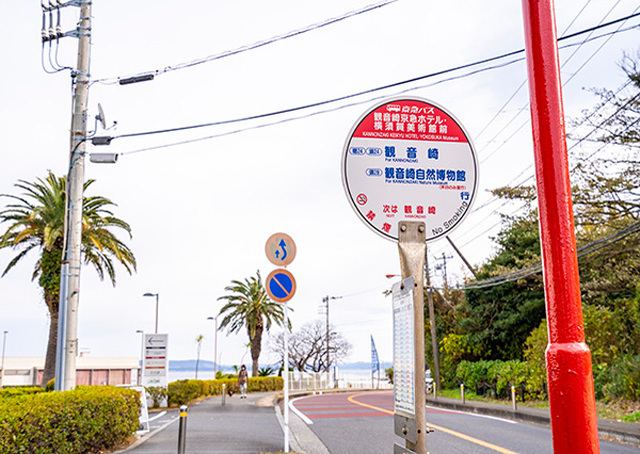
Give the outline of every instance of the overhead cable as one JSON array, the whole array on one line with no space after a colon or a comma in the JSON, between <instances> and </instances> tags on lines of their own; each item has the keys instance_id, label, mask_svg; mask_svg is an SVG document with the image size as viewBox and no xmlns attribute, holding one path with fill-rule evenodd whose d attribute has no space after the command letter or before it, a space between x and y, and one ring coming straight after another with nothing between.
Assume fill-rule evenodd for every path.
<instances>
[{"instance_id":1,"label":"overhead cable","mask_svg":"<svg viewBox=\"0 0 640 454\"><path fill-rule=\"evenodd\" d=\"M319 23L313 24L304 28L296 30L248 45L198 59L166 67L162 69L151 70L129 76L119 77L113 77L97 79L93 81L105 84L113 84L117 83L122 79L130 79L138 77L151 75L158 76L170 72L192 67L242 53L247 51L252 50L306 33L331 25L346 19L366 13L398 1L399 0L386 0L375 4L371 4L360 9L349 12L337 17L331 18Z\"/></svg>"},{"instance_id":2,"label":"overhead cable","mask_svg":"<svg viewBox=\"0 0 640 454\"><path fill-rule=\"evenodd\" d=\"M485 59L416 77L343 96L295 107L283 109L276 111L239 118L179 127L125 134L114 136L114 139L176 132L230 124L251 121L310 109L389 89L409 84L474 67L516 56L524 53L524 48ZM609 26L630 18L640 16L640 13L632 15L575 33L559 39L558 41L575 37L593 30ZM488 68L480 69L462 76L463 77L503 66L524 60L524 57L519 57L506 63ZM627 29L601 35L589 39L593 40L639 27L639 24ZM576 44L568 44L560 48L570 47ZM410 91L425 87L413 87ZM460 77L455 77L447 80L453 80ZM171 145L166 145L159 148L165 148ZM208 138L220 137L215 135ZM254 126L247 129L255 129ZM276 122L268 125L280 123ZM328 110L324 113L332 111Z\"/></svg>"}]
</instances>

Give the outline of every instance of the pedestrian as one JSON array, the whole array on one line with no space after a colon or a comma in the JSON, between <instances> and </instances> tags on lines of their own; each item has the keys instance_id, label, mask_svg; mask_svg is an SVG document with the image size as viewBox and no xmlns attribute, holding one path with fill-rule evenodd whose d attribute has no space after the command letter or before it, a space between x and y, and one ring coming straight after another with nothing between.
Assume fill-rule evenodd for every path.
<instances>
[{"instance_id":1,"label":"pedestrian","mask_svg":"<svg viewBox=\"0 0 640 454\"><path fill-rule=\"evenodd\" d=\"M242 400L242 398L246 399L247 384L248 378L248 373L246 368L244 364L243 364L240 369L240 370L238 374L238 380L237 382L239 386L241 395L240 397Z\"/></svg>"}]
</instances>

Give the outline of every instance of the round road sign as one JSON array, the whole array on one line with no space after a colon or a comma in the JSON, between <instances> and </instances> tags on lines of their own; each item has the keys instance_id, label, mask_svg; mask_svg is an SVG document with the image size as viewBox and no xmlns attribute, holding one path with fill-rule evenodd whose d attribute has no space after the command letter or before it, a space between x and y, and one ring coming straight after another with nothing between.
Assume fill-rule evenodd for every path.
<instances>
[{"instance_id":1,"label":"round road sign","mask_svg":"<svg viewBox=\"0 0 640 454\"><path fill-rule=\"evenodd\" d=\"M474 148L469 136L460 123L444 108L428 100L404 97L385 101L376 105L362 116L353 127L344 147L342 163L342 179L347 196L353 208L362 220L377 233L390 240L398 241L398 221L424 221L427 228L427 241L443 237L459 224L469 211L478 187L478 164Z\"/></svg>"},{"instance_id":2,"label":"round road sign","mask_svg":"<svg viewBox=\"0 0 640 454\"><path fill-rule=\"evenodd\" d=\"M275 233L267 241L265 248L266 255L270 262L277 266L288 266L294 259L297 251L295 243L289 235L282 233Z\"/></svg>"},{"instance_id":3,"label":"round road sign","mask_svg":"<svg viewBox=\"0 0 640 454\"><path fill-rule=\"evenodd\" d=\"M292 274L285 269L276 269L269 274L266 280L266 289L269 296L276 302L285 302L290 300L296 292L296 282Z\"/></svg>"}]
</instances>

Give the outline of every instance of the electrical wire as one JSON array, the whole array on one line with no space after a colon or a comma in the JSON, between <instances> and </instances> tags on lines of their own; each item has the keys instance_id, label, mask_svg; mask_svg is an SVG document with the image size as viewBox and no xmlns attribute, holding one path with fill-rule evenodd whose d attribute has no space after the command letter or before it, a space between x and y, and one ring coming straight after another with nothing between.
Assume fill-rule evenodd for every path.
<instances>
[{"instance_id":1,"label":"electrical wire","mask_svg":"<svg viewBox=\"0 0 640 454\"><path fill-rule=\"evenodd\" d=\"M539 262L516 271L493 277L479 281L473 282L457 287L464 290L486 288L522 279L541 272L543 263ZM577 257L580 258L586 256L617 242L633 234L640 232L640 221L637 221L607 237L592 242L577 248Z\"/></svg>"},{"instance_id":2,"label":"electrical wire","mask_svg":"<svg viewBox=\"0 0 640 454\"><path fill-rule=\"evenodd\" d=\"M343 96L304 105L261 114L233 119L172 128L117 135L112 137L112 139L136 137L184 131L256 120L306 110L389 89L473 67L499 60L519 54L524 53L524 49L510 52L471 63L435 72L425 75L401 81ZM280 121L200 138L191 140L130 151L121 154L128 154L163 148L216 138L245 131L274 125L323 113L330 112L372 101L370 100L354 103L340 107ZM502 64L480 69L428 85L410 88L399 93L411 91L436 85L440 83L458 79L490 70L503 67L524 60L524 57L519 57L508 62ZM619 22L620 19L600 26L604 27ZM599 39L612 33L607 33L591 39ZM629 30L640 27L639 24L628 29ZM621 30L613 33L623 32ZM374 100L381 98L377 96ZM593 27L585 31L590 31ZM638 16L639 14L630 17Z\"/></svg>"},{"instance_id":3,"label":"electrical wire","mask_svg":"<svg viewBox=\"0 0 640 454\"><path fill-rule=\"evenodd\" d=\"M399 1L397 0L384 0L386 1L368 5L360 9L348 12L340 16L328 19L322 22L313 24L301 29L296 30L248 45L188 62L181 63L161 69L152 70L139 73L131 76L102 78L94 80L94 82L105 84L116 84L119 80L138 77L152 74L156 76L170 72L193 67L206 63L218 60L245 52L263 47L277 42L301 35L336 23L377 9Z\"/></svg>"}]
</instances>

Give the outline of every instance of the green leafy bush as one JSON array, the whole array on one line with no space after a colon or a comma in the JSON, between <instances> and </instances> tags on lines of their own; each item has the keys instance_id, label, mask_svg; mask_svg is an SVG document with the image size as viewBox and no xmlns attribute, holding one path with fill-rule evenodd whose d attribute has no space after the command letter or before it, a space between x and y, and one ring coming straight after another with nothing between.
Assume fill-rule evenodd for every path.
<instances>
[{"instance_id":1,"label":"green leafy bush","mask_svg":"<svg viewBox=\"0 0 640 454\"><path fill-rule=\"evenodd\" d=\"M513 360L511 361L504 361L495 360L491 361L461 361L456 370L456 376L460 381L464 382L466 387L473 389L475 387L490 388L497 396L510 397L510 386L514 386L519 387L523 382L525 385L526 393L531 397L535 396L537 397L543 392L542 385L543 380L532 366L525 362Z\"/></svg>"},{"instance_id":2,"label":"green leafy bush","mask_svg":"<svg viewBox=\"0 0 640 454\"><path fill-rule=\"evenodd\" d=\"M616 359L606 373L606 381L602 386L602 394L608 400L619 398L635 401L640 401L640 355L626 355Z\"/></svg>"},{"instance_id":3,"label":"green leafy bush","mask_svg":"<svg viewBox=\"0 0 640 454\"><path fill-rule=\"evenodd\" d=\"M45 392L45 389L35 386L30 386L28 387L24 387L6 388L0 389L0 399L13 397L27 395L35 394Z\"/></svg>"},{"instance_id":4,"label":"green leafy bush","mask_svg":"<svg viewBox=\"0 0 640 454\"><path fill-rule=\"evenodd\" d=\"M38 392L4 397L0 399L0 453L68 454L101 452L121 443L139 428L139 419L140 400L138 392L124 388L104 386L80 387L73 391L48 393Z\"/></svg>"},{"instance_id":5,"label":"green leafy bush","mask_svg":"<svg viewBox=\"0 0 640 454\"><path fill-rule=\"evenodd\" d=\"M152 386L148 387L145 387L145 389L152 401L152 408L158 408L164 402L168 395L167 388L160 386Z\"/></svg>"},{"instance_id":6,"label":"green leafy bush","mask_svg":"<svg viewBox=\"0 0 640 454\"><path fill-rule=\"evenodd\" d=\"M240 392L237 383L237 379L217 379L215 380L181 380L169 383L168 388L168 393L169 405L183 405L199 398L222 394L222 385L226 384L226 391L234 393ZM250 377L248 381L247 388L247 392L263 392L274 391L283 389L283 379L280 377Z\"/></svg>"}]
</instances>

